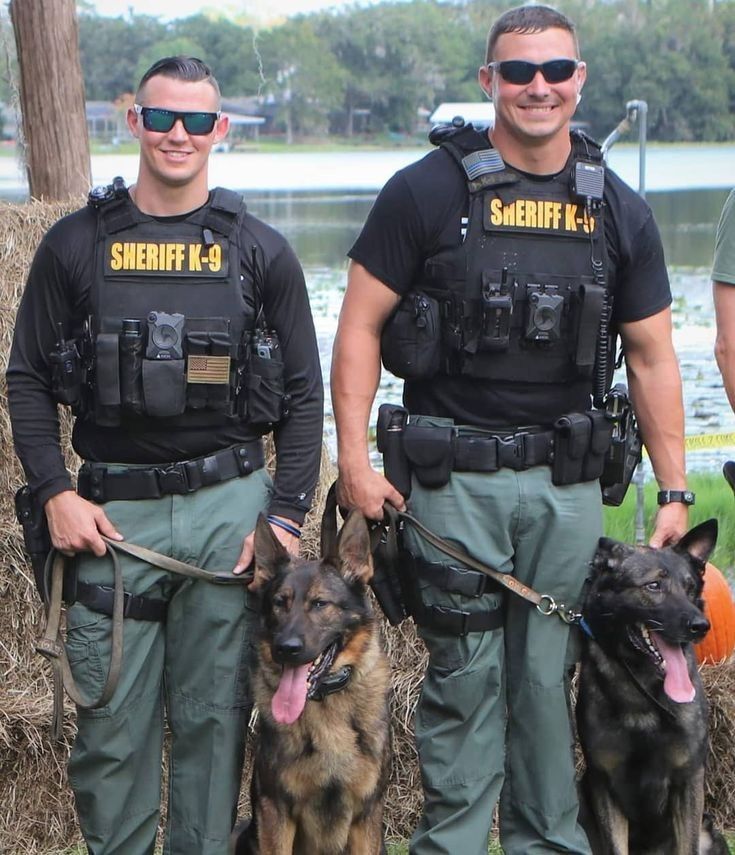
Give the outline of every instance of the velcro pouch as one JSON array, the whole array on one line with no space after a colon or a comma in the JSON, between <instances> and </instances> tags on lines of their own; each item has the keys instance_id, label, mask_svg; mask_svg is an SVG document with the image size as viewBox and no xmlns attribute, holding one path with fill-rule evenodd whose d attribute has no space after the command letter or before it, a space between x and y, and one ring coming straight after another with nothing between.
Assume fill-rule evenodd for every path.
<instances>
[{"instance_id":1,"label":"velcro pouch","mask_svg":"<svg viewBox=\"0 0 735 855\"><path fill-rule=\"evenodd\" d=\"M433 376L439 371L441 351L441 335L439 305L435 299L418 292L409 292L400 302L397 309L386 323L381 336L381 356L385 368L394 375L406 379L425 379Z\"/></svg>"},{"instance_id":2,"label":"velcro pouch","mask_svg":"<svg viewBox=\"0 0 735 855\"><path fill-rule=\"evenodd\" d=\"M438 488L448 483L454 465L454 429L451 425L439 426L408 424L404 431L403 447L411 468L421 485L428 488Z\"/></svg>"},{"instance_id":3,"label":"velcro pouch","mask_svg":"<svg viewBox=\"0 0 735 855\"><path fill-rule=\"evenodd\" d=\"M179 415L184 412L186 403L185 359L158 360L144 359L142 369L142 379L145 414L152 417L167 417Z\"/></svg>"},{"instance_id":4,"label":"velcro pouch","mask_svg":"<svg viewBox=\"0 0 735 855\"><path fill-rule=\"evenodd\" d=\"M105 407L119 407L121 402L120 389L119 356L119 338L117 333L102 333L97 336L95 353L97 361L96 370L96 393L99 404Z\"/></svg>"},{"instance_id":5,"label":"velcro pouch","mask_svg":"<svg viewBox=\"0 0 735 855\"><path fill-rule=\"evenodd\" d=\"M187 364L197 364L197 357L201 363L209 352L209 338L207 332L187 332L186 337ZM187 387L187 406L192 409L204 409L207 404L207 384L189 381Z\"/></svg>"},{"instance_id":6,"label":"velcro pouch","mask_svg":"<svg viewBox=\"0 0 735 855\"><path fill-rule=\"evenodd\" d=\"M116 426L120 424L121 410L120 369L118 333L101 333L97 336L95 344L96 364L95 389L95 422L101 426Z\"/></svg>"},{"instance_id":7,"label":"velcro pouch","mask_svg":"<svg viewBox=\"0 0 735 855\"><path fill-rule=\"evenodd\" d=\"M582 476L585 456L590 445L591 423L587 415L580 413L572 413L561 416L554 424L554 457L552 465L552 483L557 486L578 483L584 480Z\"/></svg>"},{"instance_id":8,"label":"velcro pouch","mask_svg":"<svg viewBox=\"0 0 735 855\"><path fill-rule=\"evenodd\" d=\"M271 425L280 421L284 414L285 387L284 380L284 366L279 357L266 359L251 352L248 366L249 370L245 380L247 391L247 413L248 421L260 425Z\"/></svg>"},{"instance_id":9,"label":"velcro pouch","mask_svg":"<svg viewBox=\"0 0 735 855\"><path fill-rule=\"evenodd\" d=\"M583 463L582 480L588 481L600 478L604 468L605 459L612 440L613 422L602 410L591 410L584 413L590 419L591 427L591 436L588 450Z\"/></svg>"}]
</instances>

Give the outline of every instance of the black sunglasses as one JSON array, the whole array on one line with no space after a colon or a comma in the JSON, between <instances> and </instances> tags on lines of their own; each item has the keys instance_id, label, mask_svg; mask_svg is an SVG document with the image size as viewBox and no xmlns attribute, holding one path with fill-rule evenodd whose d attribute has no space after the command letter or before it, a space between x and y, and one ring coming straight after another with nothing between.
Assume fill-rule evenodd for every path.
<instances>
[{"instance_id":1,"label":"black sunglasses","mask_svg":"<svg viewBox=\"0 0 735 855\"><path fill-rule=\"evenodd\" d=\"M146 130L161 133L169 132L173 128L176 121L181 119L186 132L191 135L207 135L211 133L217 121L220 117L220 112L179 112L158 108L146 107L136 104L134 106L135 112L143 117L143 125Z\"/></svg>"},{"instance_id":2,"label":"black sunglasses","mask_svg":"<svg viewBox=\"0 0 735 855\"><path fill-rule=\"evenodd\" d=\"M561 58L550 60L540 64L536 64L528 61L520 60L497 61L488 63L487 67L493 71L497 71L505 81L518 85L530 84L539 70L547 83L559 83L570 79L581 62L577 60Z\"/></svg>"}]
</instances>

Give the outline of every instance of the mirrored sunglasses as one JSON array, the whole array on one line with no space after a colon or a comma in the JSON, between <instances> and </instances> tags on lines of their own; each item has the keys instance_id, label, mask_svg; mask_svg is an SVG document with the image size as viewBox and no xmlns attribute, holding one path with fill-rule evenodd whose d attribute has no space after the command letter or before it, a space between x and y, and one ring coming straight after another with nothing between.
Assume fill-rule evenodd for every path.
<instances>
[{"instance_id":1,"label":"mirrored sunglasses","mask_svg":"<svg viewBox=\"0 0 735 855\"><path fill-rule=\"evenodd\" d=\"M580 60L562 58L550 60L540 64L520 60L496 61L488 64L488 68L499 73L504 80L512 84L521 85L529 84L540 70L547 83L559 83L570 79L579 65Z\"/></svg>"},{"instance_id":2,"label":"mirrored sunglasses","mask_svg":"<svg viewBox=\"0 0 735 855\"><path fill-rule=\"evenodd\" d=\"M220 111L214 112L179 112L158 108L146 107L136 104L134 106L135 112L143 117L143 125L146 130L161 133L169 132L180 118L186 132L191 135L207 135L212 132L216 122L220 117Z\"/></svg>"}]
</instances>

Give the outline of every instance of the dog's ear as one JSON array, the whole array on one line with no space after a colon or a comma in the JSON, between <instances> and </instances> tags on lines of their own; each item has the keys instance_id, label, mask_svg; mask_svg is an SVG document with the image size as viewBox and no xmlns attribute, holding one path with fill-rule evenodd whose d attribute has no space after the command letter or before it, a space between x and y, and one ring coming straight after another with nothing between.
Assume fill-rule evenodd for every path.
<instances>
[{"instance_id":1,"label":"dog's ear","mask_svg":"<svg viewBox=\"0 0 735 855\"><path fill-rule=\"evenodd\" d=\"M624 559L634 552L635 548L623 542L607 537L601 537L598 542L598 547L593 559L592 564L593 568L599 571L613 571L617 569Z\"/></svg>"},{"instance_id":2,"label":"dog's ear","mask_svg":"<svg viewBox=\"0 0 735 855\"><path fill-rule=\"evenodd\" d=\"M248 586L249 591L256 593L262 590L265 585L273 579L278 567L289 560L289 555L287 551L274 534L264 515L260 512L256 525L254 543L254 558L255 568L253 580Z\"/></svg>"},{"instance_id":3,"label":"dog's ear","mask_svg":"<svg viewBox=\"0 0 735 855\"><path fill-rule=\"evenodd\" d=\"M723 466L723 474L727 482L733 491L735 493L735 461L730 461L725 462Z\"/></svg>"},{"instance_id":4,"label":"dog's ear","mask_svg":"<svg viewBox=\"0 0 735 855\"><path fill-rule=\"evenodd\" d=\"M357 581L364 585L368 584L373 575L373 565L370 544L370 536L366 520L362 513L356 510L351 510L339 533L337 541L337 565L342 575L349 581Z\"/></svg>"},{"instance_id":5,"label":"dog's ear","mask_svg":"<svg viewBox=\"0 0 735 855\"><path fill-rule=\"evenodd\" d=\"M687 553L703 565L708 559L715 547L718 531L718 524L716 519L712 518L696 526L686 533L677 543L674 548L678 551Z\"/></svg>"}]
</instances>

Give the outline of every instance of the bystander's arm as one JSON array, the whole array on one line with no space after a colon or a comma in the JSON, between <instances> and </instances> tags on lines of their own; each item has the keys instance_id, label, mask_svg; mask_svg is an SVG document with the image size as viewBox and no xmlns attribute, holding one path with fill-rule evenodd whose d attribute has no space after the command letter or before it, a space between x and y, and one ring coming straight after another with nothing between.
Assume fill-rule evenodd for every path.
<instances>
[{"instance_id":1,"label":"bystander's arm","mask_svg":"<svg viewBox=\"0 0 735 855\"><path fill-rule=\"evenodd\" d=\"M661 489L686 490L686 479L684 445L684 415L680 371L672 340L671 309L667 308L649 317L638 321L621 324L620 332L624 347L630 393L643 440L649 455L656 479ZM662 546L677 541L687 529L688 510L686 505L676 502L660 507L656 516L655 529L650 540L651 546Z\"/></svg>"},{"instance_id":2,"label":"bystander's arm","mask_svg":"<svg viewBox=\"0 0 735 855\"><path fill-rule=\"evenodd\" d=\"M733 410L735 411L735 285L713 281L713 290L717 335L715 345L715 356L721 374L728 399Z\"/></svg>"},{"instance_id":3,"label":"bystander's arm","mask_svg":"<svg viewBox=\"0 0 735 855\"><path fill-rule=\"evenodd\" d=\"M337 335L334 343L331 379L332 400L337 429L340 502L348 507L358 507L369 519L381 519L385 500L401 510L405 507L402 495L381 475L370 467L368 447L368 424L380 377L380 336L384 323L398 302L399 296L354 260L350 266L347 290L341 311Z\"/></svg>"}]
</instances>

